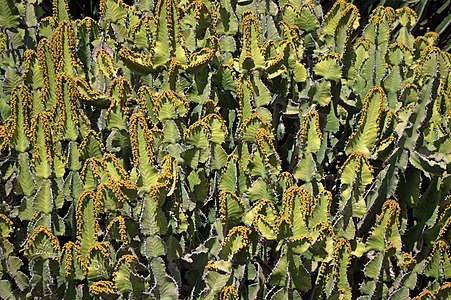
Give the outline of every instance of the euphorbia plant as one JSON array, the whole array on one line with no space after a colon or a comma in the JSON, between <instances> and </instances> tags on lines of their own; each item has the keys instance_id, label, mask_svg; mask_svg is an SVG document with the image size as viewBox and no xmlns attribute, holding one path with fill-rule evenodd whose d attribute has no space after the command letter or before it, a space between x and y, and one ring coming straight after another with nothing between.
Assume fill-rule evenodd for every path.
<instances>
[{"instance_id":1,"label":"euphorbia plant","mask_svg":"<svg viewBox=\"0 0 451 300\"><path fill-rule=\"evenodd\" d=\"M128 5L121 0L101 0L99 19L72 20L65 0L53 0L53 15L41 17L40 1L24 0L16 3L0 0L0 74L4 78L0 96L0 182L2 199L0 215L0 298L90 299L147 298L252 299L356 298L369 299L443 298L450 297L451 149L450 54L436 47L438 34L431 32L415 38L411 33L417 17L411 8L376 7L364 28L360 28L358 7L343 0L337 1L326 14L315 1L212 1L140 0Z\"/></svg>"}]
</instances>

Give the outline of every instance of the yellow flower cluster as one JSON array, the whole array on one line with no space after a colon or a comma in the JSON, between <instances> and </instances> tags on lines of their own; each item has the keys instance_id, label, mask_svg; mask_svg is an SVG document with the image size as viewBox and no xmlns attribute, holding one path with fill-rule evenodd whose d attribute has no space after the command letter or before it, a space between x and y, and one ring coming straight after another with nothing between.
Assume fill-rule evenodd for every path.
<instances>
[{"instance_id":1,"label":"yellow flower cluster","mask_svg":"<svg viewBox=\"0 0 451 300\"><path fill-rule=\"evenodd\" d=\"M353 47L355 51L356 50L360 47L362 47L367 51L368 51L370 47L369 43L364 37L360 37L354 45Z\"/></svg>"},{"instance_id":2,"label":"yellow flower cluster","mask_svg":"<svg viewBox=\"0 0 451 300\"><path fill-rule=\"evenodd\" d=\"M31 124L31 128L37 129L33 135L31 135L31 139L34 146L34 153L30 161L30 165L34 165L36 160L42 155L39 148L43 147L44 149L46 158L50 164L53 163L54 157L55 156L60 159L64 164L65 158L58 150L54 139L54 135L52 131L52 117L49 112L41 111L32 119ZM38 129L41 126L44 134L42 137L39 136L40 132ZM43 141L37 139L42 138L45 140Z\"/></svg>"},{"instance_id":3,"label":"yellow flower cluster","mask_svg":"<svg viewBox=\"0 0 451 300\"><path fill-rule=\"evenodd\" d=\"M113 54L114 53L110 52L110 47L105 44L99 44L94 50L93 55L93 59L96 63L100 70L106 78L111 79L115 74L116 73L114 69L112 61L111 61Z\"/></svg>"},{"instance_id":4,"label":"yellow flower cluster","mask_svg":"<svg viewBox=\"0 0 451 300\"><path fill-rule=\"evenodd\" d=\"M446 199L445 203L448 203L446 207L444 208L443 213L441 213L439 221L440 222L443 224L441 228L440 229L437 239L439 239L443 238L446 233L451 226L451 219L450 215L451 215L449 212L451 212L451 195L448 195Z\"/></svg>"},{"instance_id":5,"label":"yellow flower cluster","mask_svg":"<svg viewBox=\"0 0 451 300\"><path fill-rule=\"evenodd\" d=\"M81 151L86 148L87 145L92 138L95 139L100 147L100 149L103 153L105 150L105 148L102 141L98 135L97 132L91 129L92 130L89 130L83 139L78 148L79 151Z\"/></svg>"},{"instance_id":6,"label":"yellow flower cluster","mask_svg":"<svg viewBox=\"0 0 451 300\"><path fill-rule=\"evenodd\" d=\"M235 250L234 254L235 254L240 250L248 246L248 242L249 244L248 235L249 232L246 226L236 226L229 230L229 231L225 239L223 240L222 245L224 247L232 240L235 235L238 235L242 240L242 245L236 249Z\"/></svg>"},{"instance_id":7,"label":"yellow flower cluster","mask_svg":"<svg viewBox=\"0 0 451 300\"><path fill-rule=\"evenodd\" d=\"M87 270L87 264L84 260L84 259L81 255L79 247L77 244L71 241L69 241L64 244L60 255L59 258L60 262L65 256L65 276L69 276L72 272L73 268L73 257L75 254L75 257L78 263L79 263L83 270Z\"/></svg>"},{"instance_id":8,"label":"yellow flower cluster","mask_svg":"<svg viewBox=\"0 0 451 300\"><path fill-rule=\"evenodd\" d=\"M30 127L30 123L32 103L31 95L27 87L23 83L15 86L11 94L10 102L11 114L11 122L9 128L9 130L12 134L18 126L17 121L22 120L23 129L29 137L31 133Z\"/></svg>"},{"instance_id":9,"label":"yellow flower cluster","mask_svg":"<svg viewBox=\"0 0 451 300\"><path fill-rule=\"evenodd\" d=\"M431 252L427 258L426 259L426 264L428 264L432 259L437 252L437 250L440 256L440 264L444 264L446 259L449 261L451 257L451 248L448 242L442 239L440 239L433 244L433 248Z\"/></svg>"},{"instance_id":10,"label":"yellow flower cluster","mask_svg":"<svg viewBox=\"0 0 451 300\"><path fill-rule=\"evenodd\" d=\"M250 116L243 121L238 128L238 137L241 139L246 129L252 124L259 123L261 124L261 128L265 128L268 132L272 133L272 125L268 121L264 120L262 116L257 113L255 113Z\"/></svg>"},{"instance_id":11,"label":"yellow flower cluster","mask_svg":"<svg viewBox=\"0 0 451 300\"><path fill-rule=\"evenodd\" d=\"M215 113L211 113L207 115L202 119L207 123L211 125L210 126L212 125L212 121L215 120L219 121L220 122L221 130L222 130L224 135L227 136L228 134L228 132L227 127L223 118L219 115ZM207 103L213 103L213 104L207 104L213 106L214 108L214 102L211 100L208 102L204 102L204 106Z\"/></svg>"},{"instance_id":12,"label":"yellow flower cluster","mask_svg":"<svg viewBox=\"0 0 451 300\"><path fill-rule=\"evenodd\" d=\"M5 127L6 126L0 125L0 151L4 149L8 144L9 146L9 137Z\"/></svg>"},{"instance_id":13,"label":"yellow flower cluster","mask_svg":"<svg viewBox=\"0 0 451 300\"><path fill-rule=\"evenodd\" d=\"M130 190L135 190L136 186L132 183L130 181L124 180L115 180L110 178L108 182L103 182L98 185L96 191L96 197L99 204L100 206L103 202L103 198L104 192L106 192L111 191L120 203L121 202L126 201L128 198L121 188L124 188Z\"/></svg>"},{"instance_id":14,"label":"yellow flower cluster","mask_svg":"<svg viewBox=\"0 0 451 300\"><path fill-rule=\"evenodd\" d=\"M151 186L150 189L149 193L149 197L155 200L156 201L158 201L161 191L162 188L167 188L168 184L168 182L165 182L161 183L157 183Z\"/></svg>"},{"instance_id":15,"label":"yellow flower cluster","mask_svg":"<svg viewBox=\"0 0 451 300\"><path fill-rule=\"evenodd\" d=\"M379 6L373 10L372 15L369 21L375 23L373 24L378 24L382 22L384 20L386 20L389 26L389 29L392 30L393 22L395 19L395 12L393 8L388 6L387 7L381 6Z\"/></svg>"},{"instance_id":16,"label":"yellow flower cluster","mask_svg":"<svg viewBox=\"0 0 451 300\"><path fill-rule=\"evenodd\" d=\"M9 218L5 215L1 213L0 214L0 219L3 219L5 222L6 223L10 225L11 227L13 224L13 223L10 218Z\"/></svg>"},{"instance_id":17,"label":"yellow flower cluster","mask_svg":"<svg viewBox=\"0 0 451 300\"><path fill-rule=\"evenodd\" d=\"M407 45L402 42L398 41L395 42L390 44L389 46L389 50L394 50L399 49L404 52L408 52L412 53L412 49L407 46Z\"/></svg>"},{"instance_id":18,"label":"yellow flower cluster","mask_svg":"<svg viewBox=\"0 0 451 300\"><path fill-rule=\"evenodd\" d=\"M76 19L75 22L78 28L83 27L88 30L92 30L93 26L96 25L98 26L96 21L90 17L88 16L87 16L82 19Z\"/></svg>"},{"instance_id":19,"label":"yellow flower cluster","mask_svg":"<svg viewBox=\"0 0 451 300\"><path fill-rule=\"evenodd\" d=\"M169 60L169 66L167 75L170 80L171 81L176 80L177 72L178 70L182 68L182 67L181 63L177 60L177 58L172 56Z\"/></svg>"},{"instance_id":20,"label":"yellow flower cluster","mask_svg":"<svg viewBox=\"0 0 451 300\"><path fill-rule=\"evenodd\" d=\"M98 90L92 90L88 83L83 78L77 77L73 79L74 83L76 87L76 96L80 99L84 100L85 101L90 101L91 99L95 99L99 98L103 94Z\"/></svg>"},{"instance_id":21,"label":"yellow flower cluster","mask_svg":"<svg viewBox=\"0 0 451 300\"><path fill-rule=\"evenodd\" d=\"M429 290L430 289L425 288L415 297L411 300L415 300L432 299L437 299L434 292Z\"/></svg>"},{"instance_id":22,"label":"yellow flower cluster","mask_svg":"<svg viewBox=\"0 0 451 300\"><path fill-rule=\"evenodd\" d=\"M125 179L129 177L127 172L119 161L116 155L112 154L114 153L105 152L102 158L106 171L108 171L108 175L109 179L112 179L113 174L118 175L119 175L121 179Z\"/></svg>"},{"instance_id":23,"label":"yellow flower cluster","mask_svg":"<svg viewBox=\"0 0 451 300\"><path fill-rule=\"evenodd\" d=\"M410 299L412 299L413 300L436 299L438 300L445 299L447 299L442 297L445 295L449 295L449 293L451 289L451 282L444 282L443 284L436 289L432 291L427 288L423 289L416 297Z\"/></svg>"},{"instance_id":24,"label":"yellow flower cluster","mask_svg":"<svg viewBox=\"0 0 451 300\"><path fill-rule=\"evenodd\" d=\"M92 259L93 252L96 251L100 253L103 257L104 259L108 259L110 258L109 247L111 246L109 242L108 241L104 242L97 242L97 240L89 250L87 254L86 260L89 261Z\"/></svg>"},{"instance_id":25,"label":"yellow flower cluster","mask_svg":"<svg viewBox=\"0 0 451 300\"><path fill-rule=\"evenodd\" d=\"M184 95L171 90L165 90L161 92L160 92L155 103L154 108L154 112L155 116L159 117L159 112L164 103L168 102L167 101L171 102L178 113L181 117L185 115L189 108L189 105Z\"/></svg>"},{"instance_id":26,"label":"yellow flower cluster","mask_svg":"<svg viewBox=\"0 0 451 300\"><path fill-rule=\"evenodd\" d=\"M399 262L398 265L398 266L403 267L405 268L416 264L417 262L415 258L413 258L411 254L403 251L402 254L404 260Z\"/></svg>"},{"instance_id":27,"label":"yellow flower cluster","mask_svg":"<svg viewBox=\"0 0 451 300\"><path fill-rule=\"evenodd\" d=\"M417 19L417 13L411 8L407 6L404 6L396 10L396 16L398 19L401 15L401 14L405 13L415 19Z\"/></svg>"},{"instance_id":28,"label":"yellow flower cluster","mask_svg":"<svg viewBox=\"0 0 451 300\"><path fill-rule=\"evenodd\" d=\"M75 32L70 21L64 20L60 21L52 36L51 41L51 50L53 62L56 70L63 72L67 72L68 71L73 72L73 68L77 65L77 59L75 55ZM65 52L65 47L67 47L69 51L69 61L66 61L68 58L63 55ZM69 66L64 66L69 62Z\"/></svg>"},{"instance_id":29,"label":"yellow flower cluster","mask_svg":"<svg viewBox=\"0 0 451 300\"><path fill-rule=\"evenodd\" d=\"M126 227L125 220L123 216L118 216L114 218L113 219L108 225L106 229L106 233L109 234L115 224L117 223L119 227L119 230L118 230L124 245L127 245L128 243L128 239L126 231Z\"/></svg>"},{"instance_id":30,"label":"yellow flower cluster","mask_svg":"<svg viewBox=\"0 0 451 300\"><path fill-rule=\"evenodd\" d=\"M210 60L214 55L215 51L209 48L204 47L200 50L194 53L190 56L190 61L188 67L190 68L194 68L204 64Z\"/></svg>"},{"instance_id":31,"label":"yellow flower cluster","mask_svg":"<svg viewBox=\"0 0 451 300\"><path fill-rule=\"evenodd\" d=\"M58 132L64 127L64 124L68 119L78 125L79 121L78 115L84 114L80 110L80 106L76 98L78 93L74 81L71 76L66 73L62 72L58 74L56 80L56 101L54 102L53 109L55 121L55 131ZM64 91L68 91L67 92L68 99L66 99ZM69 106L69 111L66 110L67 106Z\"/></svg>"},{"instance_id":32,"label":"yellow flower cluster","mask_svg":"<svg viewBox=\"0 0 451 300\"><path fill-rule=\"evenodd\" d=\"M348 166L350 162L354 160L356 164L355 168L355 172L357 173L361 172L362 168L362 162L370 171L372 175L373 173L373 169L367 158L360 152L353 152L347 159L343 165L338 171L338 173L340 176L343 172Z\"/></svg>"},{"instance_id":33,"label":"yellow flower cluster","mask_svg":"<svg viewBox=\"0 0 451 300\"><path fill-rule=\"evenodd\" d=\"M275 207L273 202L267 199L262 198L255 203L253 209L256 212L253 218L252 223L254 227L259 234L263 236L263 233L260 227L260 222L263 222L268 227L272 228L277 224L281 225L282 222L279 222L279 215ZM291 220L288 219L287 222L290 227L291 224Z\"/></svg>"},{"instance_id":34,"label":"yellow flower cluster","mask_svg":"<svg viewBox=\"0 0 451 300\"><path fill-rule=\"evenodd\" d=\"M275 233L278 234L282 234L284 233L283 229L291 229L293 226L291 219L291 218L285 215L280 215L275 225Z\"/></svg>"},{"instance_id":35,"label":"yellow flower cluster","mask_svg":"<svg viewBox=\"0 0 451 300\"><path fill-rule=\"evenodd\" d=\"M204 132L208 140L212 139L211 138L212 132L211 127L202 119L195 122L189 127L186 130L184 134L186 139L195 129L200 128L202 132Z\"/></svg>"},{"instance_id":36,"label":"yellow flower cluster","mask_svg":"<svg viewBox=\"0 0 451 300\"><path fill-rule=\"evenodd\" d=\"M47 236L50 240L53 249L57 252L60 250L60 246L58 241L56 237L52 233L50 228L45 226L40 225L35 228L33 232L29 238L26 242L23 248L24 250L24 256L28 256L29 252L30 249L38 235L42 233L43 234Z\"/></svg>"},{"instance_id":37,"label":"yellow flower cluster","mask_svg":"<svg viewBox=\"0 0 451 300\"><path fill-rule=\"evenodd\" d=\"M394 200L389 200L385 201L383 205L381 211L384 212L380 215L379 215L377 219L376 224L380 223L383 219L384 217L383 215L387 212L390 216L387 220L385 225L385 229L392 225L393 220L399 229L400 224L399 222L399 218L401 210L399 204Z\"/></svg>"},{"instance_id":38,"label":"yellow flower cluster","mask_svg":"<svg viewBox=\"0 0 451 300\"><path fill-rule=\"evenodd\" d=\"M351 261L352 249L350 243L347 239L343 238L338 238L335 243L333 257L336 268L339 268L340 260L342 256L346 253L347 258L346 265L349 265Z\"/></svg>"},{"instance_id":39,"label":"yellow flower cluster","mask_svg":"<svg viewBox=\"0 0 451 300\"><path fill-rule=\"evenodd\" d=\"M159 176L157 180L167 186L169 186L171 183L174 184L177 182L178 178L178 174L177 170L178 166L177 161L175 157L169 154L167 154L161 159L160 164L162 165L162 169Z\"/></svg>"},{"instance_id":40,"label":"yellow flower cluster","mask_svg":"<svg viewBox=\"0 0 451 300\"><path fill-rule=\"evenodd\" d=\"M400 225L399 223L400 207L398 203L394 200L388 200L384 202L384 203L381 210L381 214L377 217L376 223L370 231L369 235L371 236L374 232L377 227L378 226L383 225L385 229L386 229L390 228L393 224L394 221L398 229ZM382 223L385 218L385 224L382 224Z\"/></svg>"},{"instance_id":41,"label":"yellow flower cluster","mask_svg":"<svg viewBox=\"0 0 451 300\"><path fill-rule=\"evenodd\" d=\"M53 68L53 61L51 55L50 43L48 39L44 38L39 41L37 51L38 62L39 68L42 73L42 86L40 94L41 101L44 103L46 102L45 100L50 97L50 95L54 93L55 84L54 81L54 74L49 73Z\"/></svg>"},{"instance_id":42,"label":"yellow flower cluster","mask_svg":"<svg viewBox=\"0 0 451 300\"><path fill-rule=\"evenodd\" d=\"M121 256L117 262L116 267L115 265L115 270L113 273L113 278L115 278L117 277L117 273L121 265L121 264L125 263L127 267L130 267L133 262L138 262L139 260L137 256L135 255L130 254L126 254L122 256Z\"/></svg>"},{"instance_id":43,"label":"yellow flower cluster","mask_svg":"<svg viewBox=\"0 0 451 300\"><path fill-rule=\"evenodd\" d=\"M89 292L95 295L110 294L115 294L115 287L113 282L104 280L100 280L93 283L89 288Z\"/></svg>"},{"instance_id":44,"label":"yellow flower cluster","mask_svg":"<svg viewBox=\"0 0 451 300\"><path fill-rule=\"evenodd\" d=\"M383 88L379 86L375 86L370 88L366 95L364 99L363 106L361 112L361 113L357 126L357 128L349 138L349 141L353 139L357 134L357 133L361 131L367 119L367 113L368 107L370 104L371 97L373 97L373 94L378 93L379 95L379 100L378 115L376 123L377 123L377 137L379 136L380 132L380 125L381 115L385 94Z\"/></svg>"},{"instance_id":45,"label":"yellow flower cluster","mask_svg":"<svg viewBox=\"0 0 451 300\"><path fill-rule=\"evenodd\" d=\"M123 111L128 111L127 106L131 100L132 96L133 96L132 92L133 90L132 86L130 82L127 78L121 77L117 77L112 80L109 86L106 93L110 98L116 100L111 102L110 109L109 107L108 112L110 112L114 104L118 103Z\"/></svg>"},{"instance_id":46,"label":"yellow flower cluster","mask_svg":"<svg viewBox=\"0 0 451 300\"><path fill-rule=\"evenodd\" d=\"M235 300L239 299L239 295L235 288L231 285L226 285L228 286L225 286L221 289L219 299L222 300Z\"/></svg>"},{"instance_id":47,"label":"yellow flower cluster","mask_svg":"<svg viewBox=\"0 0 451 300\"><path fill-rule=\"evenodd\" d=\"M255 14L253 10L247 10L243 12L242 16L243 22L242 20L243 28L242 46L245 52L245 56L243 60L248 59L253 60L252 55L252 48L251 50L252 40L257 42L258 51L262 52L261 51L261 40L260 38L261 34L260 27L256 19ZM253 35L251 34L255 31Z\"/></svg>"},{"instance_id":48,"label":"yellow flower cluster","mask_svg":"<svg viewBox=\"0 0 451 300\"><path fill-rule=\"evenodd\" d=\"M151 16L147 15L143 15L145 16L140 17L140 19L130 27L129 32L129 36L131 39L135 39L137 33L143 29L145 30L147 36L151 38L152 34L151 27L153 27L155 22L155 19Z\"/></svg>"},{"instance_id":49,"label":"yellow flower cluster","mask_svg":"<svg viewBox=\"0 0 451 300\"><path fill-rule=\"evenodd\" d=\"M312 126L312 122L315 127L316 131L317 134L320 139L322 139L322 133L319 124L319 116L318 112L314 109L313 109L306 114L300 130L298 136L299 141L305 142L307 135L309 126Z\"/></svg>"},{"instance_id":50,"label":"yellow flower cluster","mask_svg":"<svg viewBox=\"0 0 451 300\"><path fill-rule=\"evenodd\" d=\"M219 196L219 212L220 218L222 222L226 222L228 218L228 201L232 201L236 203L238 205L244 210L244 204L240 197L239 197L234 193L230 191L220 191Z\"/></svg>"},{"instance_id":51,"label":"yellow flower cluster","mask_svg":"<svg viewBox=\"0 0 451 300\"><path fill-rule=\"evenodd\" d=\"M124 59L141 66L147 67L151 67L153 66L152 62L152 58L150 55L133 51L127 48L121 48L118 53L119 56Z\"/></svg>"},{"instance_id":52,"label":"yellow flower cluster","mask_svg":"<svg viewBox=\"0 0 451 300\"><path fill-rule=\"evenodd\" d=\"M37 64L38 59L37 54L34 50L30 49L27 49L24 54L24 70L22 74L22 78L25 80L30 72L32 72L32 69L35 64Z\"/></svg>"},{"instance_id":53,"label":"yellow flower cluster","mask_svg":"<svg viewBox=\"0 0 451 300\"><path fill-rule=\"evenodd\" d=\"M294 178L292 174L292 173L285 171L279 174L277 178L277 181L279 185L283 182L285 185L285 189L290 187L294 185Z\"/></svg>"},{"instance_id":54,"label":"yellow flower cluster","mask_svg":"<svg viewBox=\"0 0 451 300\"><path fill-rule=\"evenodd\" d=\"M80 172L80 177L83 182L85 181L86 177L88 171L91 171L94 177L100 180L100 178L101 172L99 167L102 167L103 171L106 167L104 161L95 157L91 157L87 159L86 159Z\"/></svg>"},{"instance_id":55,"label":"yellow flower cluster","mask_svg":"<svg viewBox=\"0 0 451 300\"><path fill-rule=\"evenodd\" d=\"M337 10L342 11L350 4L344 0L337 0L332 7L326 14L324 17L324 24L326 24L332 20L328 20L337 13Z\"/></svg>"},{"instance_id":56,"label":"yellow flower cluster","mask_svg":"<svg viewBox=\"0 0 451 300\"><path fill-rule=\"evenodd\" d=\"M270 215L272 217L270 218L274 220L277 218L278 214L273 202L267 199L263 198L262 198L255 203L253 209L258 213L262 213L266 215Z\"/></svg>"},{"instance_id":57,"label":"yellow flower cluster","mask_svg":"<svg viewBox=\"0 0 451 300\"><path fill-rule=\"evenodd\" d=\"M75 208L75 212L77 235L77 241L80 242L82 238L82 233L84 224L83 223L83 213L87 205L92 205L93 211L93 217L95 229L97 232L99 228L98 219L97 217L100 209L95 192L91 190L84 190L78 199Z\"/></svg>"},{"instance_id":58,"label":"yellow flower cluster","mask_svg":"<svg viewBox=\"0 0 451 300\"><path fill-rule=\"evenodd\" d=\"M4 51L5 50L7 46L6 43L7 39L7 35L3 32L0 32L0 51Z\"/></svg>"},{"instance_id":59,"label":"yellow flower cluster","mask_svg":"<svg viewBox=\"0 0 451 300\"><path fill-rule=\"evenodd\" d=\"M293 218L293 214L301 214L305 218L308 214L310 216L313 205L312 201L311 196L307 189L299 187L295 185L285 190L284 195L283 193L282 208L280 214L287 216L291 219ZM295 205L295 201L299 202L297 206L301 211L292 211Z\"/></svg>"},{"instance_id":60,"label":"yellow flower cluster","mask_svg":"<svg viewBox=\"0 0 451 300\"><path fill-rule=\"evenodd\" d=\"M317 231L318 231L318 239L320 240L324 240L329 237L335 239L335 233L330 223L327 223L323 221L322 221L315 225L314 230Z\"/></svg>"},{"instance_id":61,"label":"yellow flower cluster","mask_svg":"<svg viewBox=\"0 0 451 300\"><path fill-rule=\"evenodd\" d=\"M269 162L268 156L272 155L276 155L277 157L277 153L274 147L271 136L270 135L266 129L262 128L258 128L255 132L255 139L257 147L265 158L266 163L268 164Z\"/></svg>"},{"instance_id":62,"label":"yellow flower cluster","mask_svg":"<svg viewBox=\"0 0 451 300\"><path fill-rule=\"evenodd\" d=\"M237 98L239 102L239 106L238 115L240 119L242 118L244 109L247 106L251 106L249 107L252 111L254 108L251 101L253 99L252 94L253 96L253 88L249 76L245 76L245 74L240 74L237 81L236 86L236 98ZM250 101L248 102L250 103L245 103L246 100Z\"/></svg>"},{"instance_id":63,"label":"yellow flower cluster","mask_svg":"<svg viewBox=\"0 0 451 300\"><path fill-rule=\"evenodd\" d=\"M65 0L62 1L57 0L53 0L52 3L52 8L53 16L52 16L54 20L58 20L59 16L58 14L59 12L59 4L61 4L61 2L64 6L64 10L69 11L69 7L67 1Z\"/></svg>"},{"instance_id":64,"label":"yellow flower cluster","mask_svg":"<svg viewBox=\"0 0 451 300\"><path fill-rule=\"evenodd\" d=\"M137 100L139 107L141 111L145 116L149 118L148 121L153 123L150 116L154 116L154 112L153 110L157 102L157 99L155 95L152 91L150 87L146 85L142 85L138 90L138 96Z\"/></svg>"},{"instance_id":65,"label":"yellow flower cluster","mask_svg":"<svg viewBox=\"0 0 451 300\"><path fill-rule=\"evenodd\" d=\"M305 240L306 242L311 244L315 241L314 240L310 235L296 235L298 236L293 236L288 238L287 241L291 243Z\"/></svg>"},{"instance_id":66,"label":"yellow flower cluster","mask_svg":"<svg viewBox=\"0 0 451 300\"><path fill-rule=\"evenodd\" d=\"M424 65L425 61L433 54L441 54L441 49L435 46L429 45L423 49L423 50L421 54L421 60L420 64L421 66ZM424 35L424 39L425 38L427 43L429 44L426 37ZM420 40L422 38L420 37L416 38Z\"/></svg>"}]
</instances>

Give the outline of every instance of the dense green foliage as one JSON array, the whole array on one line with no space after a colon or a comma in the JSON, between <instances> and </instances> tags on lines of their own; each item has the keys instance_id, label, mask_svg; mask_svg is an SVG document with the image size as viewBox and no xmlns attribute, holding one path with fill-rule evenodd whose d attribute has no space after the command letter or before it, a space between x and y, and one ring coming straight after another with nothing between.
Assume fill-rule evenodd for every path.
<instances>
[{"instance_id":1,"label":"dense green foliage","mask_svg":"<svg viewBox=\"0 0 451 300\"><path fill-rule=\"evenodd\" d=\"M433 0L349 0L347 1L355 5L359 10L361 18L361 24L366 25L372 11L378 6L386 6L396 9L407 6L414 10L417 15L417 22L411 29L411 33L416 36L423 35L428 31L436 31L440 36L437 45L448 52L451 48L451 16L448 11L451 11L451 1ZM325 11L328 11L335 1L325 0L320 0L321 5Z\"/></svg>"},{"instance_id":2,"label":"dense green foliage","mask_svg":"<svg viewBox=\"0 0 451 300\"><path fill-rule=\"evenodd\" d=\"M227 0L213 1L140 0L129 6L120 0L101 0L99 21L90 18L71 20L65 0L53 0L53 15L39 19L39 1L0 1L0 73L3 78L0 101L0 299L42 298L47 299L216 299L408 299L445 299L451 295L451 143L450 54L437 48L438 35L432 31L416 38L411 33L418 19L413 9L376 7L362 29L359 25L360 15L355 5L339 0L325 13L316 1Z\"/></svg>"}]
</instances>

